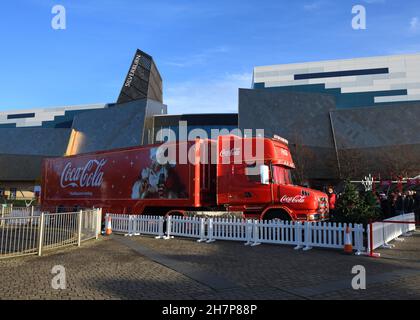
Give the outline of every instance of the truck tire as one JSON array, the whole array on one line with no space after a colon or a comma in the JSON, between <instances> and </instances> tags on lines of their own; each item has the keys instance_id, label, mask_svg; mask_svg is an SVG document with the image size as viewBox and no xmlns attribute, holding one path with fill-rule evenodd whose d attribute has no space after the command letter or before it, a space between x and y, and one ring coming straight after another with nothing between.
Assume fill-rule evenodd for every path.
<instances>
[{"instance_id":1,"label":"truck tire","mask_svg":"<svg viewBox=\"0 0 420 320\"><path fill-rule=\"evenodd\" d=\"M290 215L284 210L280 209L276 210L270 210L266 213L264 214L263 219L264 220L275 220L290 221L291 219Z\"/></svg>"}]
</instances>

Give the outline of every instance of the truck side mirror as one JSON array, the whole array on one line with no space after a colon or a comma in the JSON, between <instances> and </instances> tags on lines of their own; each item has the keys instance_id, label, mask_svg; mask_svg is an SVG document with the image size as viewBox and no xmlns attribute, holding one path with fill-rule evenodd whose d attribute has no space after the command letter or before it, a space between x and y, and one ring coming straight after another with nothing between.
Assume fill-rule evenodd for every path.
<instances>
[{"instance_id":1,"label":"truck side mirror","mask_svg":"<svg viewBox=\"0 0 420 320\"><path fill-rule=\"evenodd\" d=\"M260 168L260 172L261 184L268 185L270 183L269 170L269 166L265 165L261 165Z\"/></svg>"}]
</instances>

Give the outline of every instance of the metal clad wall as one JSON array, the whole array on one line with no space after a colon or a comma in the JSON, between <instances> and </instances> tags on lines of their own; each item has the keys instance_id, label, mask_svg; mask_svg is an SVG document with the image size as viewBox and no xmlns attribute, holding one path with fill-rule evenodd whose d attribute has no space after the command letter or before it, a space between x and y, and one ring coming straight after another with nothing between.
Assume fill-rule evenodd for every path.
<instances>
[{"instance_id":1,"label":"metal clad wall","mask_svg":"<svg viewBox=\"0 0 420 320\"><path fill-rule=\"evenodd\" d=\"M312 178L322 179L326 178L337 177L337 163L329 115L329 111L335 108L335 102L333 97L323 94L300 93L290 92L279 92L267 90L261 90L239 89L239 126L240 130L249 129L265 129L265 136L279 135L289 140L289 144L298 169L304 169L310 172Z\"/></svg>"},{"instance_id":2,"label":"metal clad wall","mask_svg":"<svg viewBox=\"0 0 420 320\"><path fill-rule=\"evenodd\" d=\"M162 103L162 80L151 56L140 50L137 50L133 59L132 63L128 72L117 101L119 104L146 98L152 99Z\"/></svg>"},{"instance_id":3,"label":"metal clad wall","mask_svg":"<svg viewBox=\"0 0 420 320\"><path fill-rule=\"evenodd\" d=\"M401 104L390 106L351 109L330 111L337 141L337 148L342 149L367 148L374 147L382 147L396 145L420 144L420 103Z\"/></svg>"},{"instance_id":4,"label":"metal clad wall","mask_svg":"<svg viewBox=\"0 0 420 320\"><path fill-rule=\"evenodd\" d=\"M331 132L331 128L329 116L329 111L336 108L334 98L324 94L316 94L289 92L277 92L265 90L261 90L239 89L239 127L242 129L265 129L266 135L271 136L275 134L279 135L291 141L299 140L304 141L306 145L328 148L334 148Z\"/></svg>"},{"instance_id":5,"label":"metal clad wall","mask_svg":"<svg viewBox=\"0 0 420 320\"><path fill-rule=\"evenodd\" d=\"M65 153L70 135L71 129L43 128L0 128L0 155L8 154L37 155L61 156Z\"/></svg>"},{"instance_id":6,"label":"metal clad wall","mask_svg":"<svg viewBox=\"0 0 420 320\"><path fill-rule=\"evenodd\" d=\"M78 133L76 144L77 153L83 153L142 145L143 143L143 134L146 118L153 114L166 112L166 106L154 101L151 113L148 109L148 100L144 99L130 102L99 111L95 111L78 115L74 120L73 127ZM155 107L157 103L161 108Z\"/></svg>"}]
</instances>

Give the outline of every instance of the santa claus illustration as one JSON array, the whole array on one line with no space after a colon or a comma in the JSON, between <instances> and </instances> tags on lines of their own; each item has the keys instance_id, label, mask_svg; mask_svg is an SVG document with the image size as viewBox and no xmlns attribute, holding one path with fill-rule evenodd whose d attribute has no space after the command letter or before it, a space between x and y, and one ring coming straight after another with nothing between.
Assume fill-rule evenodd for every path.
<instances>
[{"instance_id":1,"label":"santa claus illustration","mask_svg":"<svg viewBox=\"0 0 420 320\"><path fill-rule=\"evenodd\" d=\"M174 194L167 190L166 185L165 185L168 179L168 173L171 165L167 164L161 165L157 160L157 156L158 148L151 148L150 151L150 157L151 163L149 167L143 168L140 174L139 178L134 184L132 188L132 193L131 198L134 199L157 198L173 198Z\"/></svg>"}]
</instances>

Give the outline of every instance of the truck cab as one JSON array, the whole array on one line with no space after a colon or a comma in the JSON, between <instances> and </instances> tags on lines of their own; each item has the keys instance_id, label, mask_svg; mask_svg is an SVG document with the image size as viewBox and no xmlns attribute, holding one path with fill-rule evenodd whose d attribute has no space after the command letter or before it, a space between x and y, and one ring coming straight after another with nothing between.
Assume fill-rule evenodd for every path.
<instances>
[{"instance_id":1,"label":"truck cab","mask_svg":"<svg viewBox=\"0 0 420 320\"><path fill-rule=\"evenodd\" d=\"M277 136L271 139L265 138L241 138L234 136L219 137L218 145L219 157L217 172L218 204L224 206L230 211L242 211L246 217L254 217L268 220L275 219L301 221L323 221L329 218L327 195L319 191L295 185L292 178L292 171L295 167L288 146L288 141ZM240 160L238 154L243 155Z\"/></svg>"}]
</instances>

